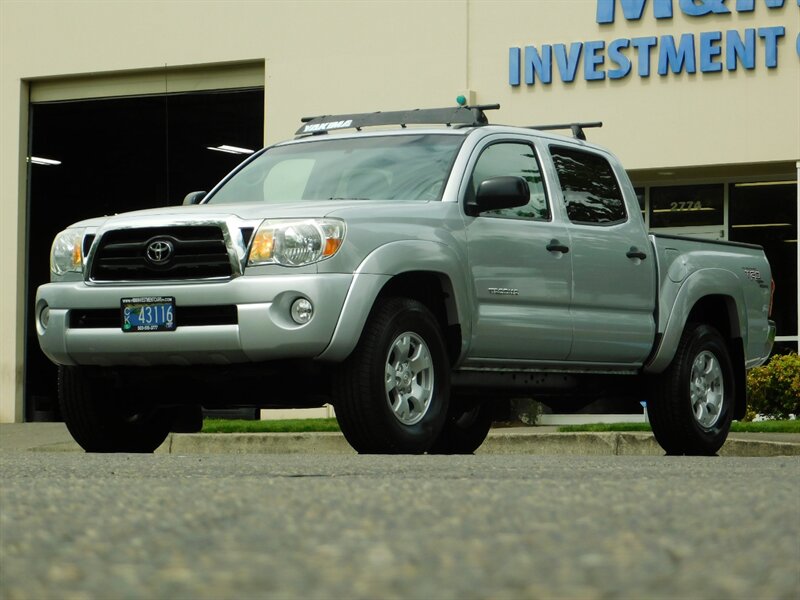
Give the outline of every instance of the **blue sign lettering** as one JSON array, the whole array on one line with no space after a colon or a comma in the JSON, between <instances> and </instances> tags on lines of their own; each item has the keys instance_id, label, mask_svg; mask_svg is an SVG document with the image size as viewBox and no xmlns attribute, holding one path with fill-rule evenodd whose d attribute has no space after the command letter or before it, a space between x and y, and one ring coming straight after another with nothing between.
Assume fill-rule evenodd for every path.
<instances>
[{"instance_id":1,"label":"blue sign lettering","mask_svg":"<svg viewBox=\"0 0 800 600\"><path fill-rule=\"evenodd\" d=\"M725 0L699 0L699 4L694 0L679 0L681 9L683 13L689 16L704 16L710 13L725 14L729 14L730 10L724 5Z\"/></svg>"},{"instance_id":2,"label":"blue sign lettering","mask_svg":"<svg viewBox=\"0 0 800 600\"><path fill-rule=\"evenodd\" d=\"M628 20L637 20L641 19L647 0L620 0L624 16ZM615 19L615 8L617 0L597 0L597 23L613 23ZM653 0L655 19L673 18L673 9L672 0Z\"/></svg>"},{"instance_id":3,"label":"blue sign lettering","mask_svg":"<svg viewBox=\"0 0 800 600\"><path fill-rule=\"evenodd\" d=\"M680 73L684 68L687 73L696 73L694 45L694 35L686 33L681 36L679 45L676 48L674 37L670 35L662 36L659 50L658 73L662 76L666 75L668 67L674 73Z\"/></svg>"},{"instance_id":4,"label":"blue sign lettering","mask_svg":"<svg viewBox=\"0 0 800 600\"><path fill-rule=\"evenodd\" d=\"M777 67L777 52L778 38L785 36L785 28L781 26L774 27L758 28L758 36L765 40L765 63L766 67L771 68Z\"/></svg>"},{"instance_id":5,"label":"blue sign lettering","mask_svg":"<svg viewBox=\"0 0 800 600\"><path fill-rule=\"evenodd\" d=\"M755 55L756 33L754 28L749 28L744 31L745 36L743 41L738 31L732 30L726 32L726 68L730 71L736 71L738 62L746 69L751 70L755 68Z\"/></svg>"},{"instance_id":6,"label":"blue sign lettering","mask_svg":"<svg viewBox=\"0 0 800 600\"><path fill-rule=\"evenodd\" d=\"M606 24L615 22L616 5L618 1L621 7L623 15L626 20L641 20L648 0L597 0L596 22L600 24ZM686 16L705 16L711 14L730 14L731 10L725 4L726 0L678 0L680 9ZM673 0L652 0L653 16L657 19L673 19ZM753 12L755 5L755 0L736 0L735 11L740 12ZM778 9L783 7L785 0L762 0L768 9Z\"/></svg>"},{"instance_id":7,"label":"blue sign lettering","mask_svg":"<svg viewBox=\"0 0 800 600\"><path fill-rule=\"evenodd\" d=\"M755 0L737 0L736 7L737 12L750 12L754 11ZM768 8L782 8L784 4L785 0L764 0L765 4ZM798 0L798 5L800 5L800 0Z\"/></svg>"},{"instance_id":8,"label":"blue sign lettering","mask_svg":"<svg viewBox=\"0 0 800 600\"><path fill-rule=\"evenodd\" d=\"M552 77L551 45L543 45L541 55L534 46L525 46L525 83L532 86L535 82L535 77L537 73L543 85L551 83Z\"/></svg>"},{"instance_id":9,"label":"blue sign lettering","mask_svg":"<svg viewBox=\"0 0 800 600\"><path fill-rule=\"evenodd\" d=\"M605 42L601 41L589 41L584 44L585 49L584 68L584 76L587 81L600 80L605 79L605 72L598 69L604 62L604 55L599 53L605 48Z\"/></svg>"},{"instance_id":10,"label":"blue sign lettering","mask_svg":"<svg viewBox=\"0 0 800 600\"><path fill-rule=\"evenodd\" d=\"M520 86L520 48L516 47L509 48L509 84L513 86Z\"/></svg>"},{"instance_id":11,"label":"blue sign lettering","mask_svg":"<svg viewBox=\"0 0 800 600\"><path fill-rule=\"evenodd\" d=\"M567 83L574 81L580 59L583 44L579 42L570 44L569 55L564 44L555 44L553 47L559 72L562 80Z\"/></svg>"},{"instance_id":12,"label":"blue sign lettering","mask_svg":"<svg viewBox=\"0 0 800 600\"><path fill-rule=\"evenodd\" d=\"M706 32L700 34L700 58L701 72L717 72L722 71L723 67L721 63L714 60L721 55L722 49L718 44L722 39L722 32L717 31L715 32Z\"/></svg>"},{"instance_id":13,"label":"blue sign lettering","mask_svg":"<svg viewBox=\"0 0 800 600\"><path fill-rule=\"evenodd\" d=\"M784 26L773 26L740 30L710 31L677 35L647 36L614 39L610 42L599 40L580 42L545 44L540 46L510 47L508 55L508 81L511 86L519 86L524 78L525 85L551 85L554 71L563 83L573 83L581 70L586 81L617 80L627 77L634 71L642 78L650 77L654 59L657 73L663 77L673 74L718 73L724 70L734 72L741 68L751 70L756 68L756 53L764 52L764 67L771 69L777 68L781 41L787 34ZM675 0L597 0L597 22L603 24L614 23L617 6L621 7L625 20L640 20L649 7L656 19L673 19ZM692 17L700 17L713 14L728 15L735 11L745 13L755 11L756 0L707 0L678 0L677 4L683 14ZM784 8L785 0L759 0L768 9ZM800 33L794 45L800 57Z\"/></svg>"},{"instance_id":14,"label":"blue sign lettering","mask_svg":"<svg viewBox=\"0 0 800 600\"><path fill-rule=\"evenodd\" d=\"M608 54L609 62L616 64L617 67L608 71L608 75L609 79L619 79L623 78L629 74L631 70L631 61L622 51L623 48L628 48L632 40L624 39L618 39L611 42L608 47Z\"/></svg>"},{"instance_id":15,"label":"blue sign lettering","mask_svg":"<svg viewBox=\"0 0 800 600\"><path fill-rule=\"evenodd\" d=\"M645 37L633 38L631 41L632 46L637 49L638 55L638 73L640 77L649 77L650 73L650 65L651 49L657 46L657 38L653 36Z\"/></svg>"}]
</instances>

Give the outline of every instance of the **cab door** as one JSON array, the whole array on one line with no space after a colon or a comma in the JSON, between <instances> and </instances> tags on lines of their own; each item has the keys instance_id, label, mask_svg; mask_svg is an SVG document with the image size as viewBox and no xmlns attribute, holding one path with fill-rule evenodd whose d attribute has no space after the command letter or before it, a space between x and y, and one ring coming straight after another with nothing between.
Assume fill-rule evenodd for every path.
<instances>
[{"instance_id":1,"label":"cab door","mask_svg":"<svg viewBox=\"0 0 800 600\"><path fill-rule=\"evenodd\" d=\"M473 153L464 192L464 203L468 202L481 182L495 176L521 176L527 180L530 190L530 202L523 207L490 211L464 218L469 262L477 304L473 325L473 337L467 361L494 359L525 361L561 361L567 359L572 343L572 325L569 309L571 298L572 270L567 231L564 224L555 220L535 148L531 141L522 136L518 138L492 136L483 141Z\"/></svg>"},{"instance_id":2,"label":"cab door","mask_svg":"<svg viewBox=\"0 0 800 600\"><path fill-rule=\"evenodd\" d=\"M628 213L620 181L625 181L624 174L616 174L611 162L603 154L588 149L557 145L550 145L550 152L560 185L560 192L567 213L573 272L573 290L571 314L575 330L569 361L589 363L642 364L651 350L655 333L654 311L656 290L655 275L655 258L639 212ZM635 206L635 200L631 197L627 206ZM629 185L628 194L634 194Z\"/></svg>"}]
</instances>

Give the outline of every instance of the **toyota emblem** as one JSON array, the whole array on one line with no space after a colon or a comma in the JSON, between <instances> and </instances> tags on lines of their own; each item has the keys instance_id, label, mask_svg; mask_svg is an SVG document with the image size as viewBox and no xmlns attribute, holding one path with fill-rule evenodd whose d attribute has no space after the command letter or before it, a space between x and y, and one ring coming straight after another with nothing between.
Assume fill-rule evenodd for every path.
<instances>
[{"instance_id":1,"label":"toyota emblem","mask_svg":"<svg viewBox=\"0 0 800 600\"><path fill-rule=\"evenodd\" d=\"M174 252L174 247L171 241L162 239L158 239L148 243L146 250L146 259L151 263L155 265L164 265L170 260Z\"/></svg>"}]
</instances>

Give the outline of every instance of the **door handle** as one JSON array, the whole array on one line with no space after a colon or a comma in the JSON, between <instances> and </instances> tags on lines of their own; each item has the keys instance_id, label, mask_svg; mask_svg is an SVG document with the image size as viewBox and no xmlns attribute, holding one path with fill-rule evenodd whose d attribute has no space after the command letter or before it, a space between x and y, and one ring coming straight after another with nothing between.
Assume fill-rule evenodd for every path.
<instances>
[{"instance_id":1,"label":"door handle","mask_svg":"<svg viewBox=\"0 0 800 600\"><path fill-rule=\"evenodd\" d=\"M550 252L554 252L569 253L569 247L564 245L557 239L552 239L545 248Z\"/></svg>"},{"instance_id":2,"label":"door handle","mask_svg":"<svg viewBox=\"0 0 800 600\"><path fill-rule=\"evenodd\" d=\"M626 254L627 257L632 259L637 258L641 260L646 259L647 255L634 246L633 245Z\"/></svg>"}]
</instances>

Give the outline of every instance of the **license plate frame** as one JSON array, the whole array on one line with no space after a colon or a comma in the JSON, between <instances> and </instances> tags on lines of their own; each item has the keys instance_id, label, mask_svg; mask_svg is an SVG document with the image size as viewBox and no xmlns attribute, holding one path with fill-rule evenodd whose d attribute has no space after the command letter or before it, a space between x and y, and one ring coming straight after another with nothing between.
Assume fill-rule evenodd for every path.
<instances>
[{"instance_id":1,"label":"license plate frame","mask_svg":"<svg viewBox=\"0 0 800 600\"><path fill-rule=\"evenodd\" d=\"M177 323L175 319L176 310L174 297L168 296L142 296L136 297L121 298L120 305L121 328L124 333L136 333L167 332L176 331Z\"/></svg>"}]
</instances>

